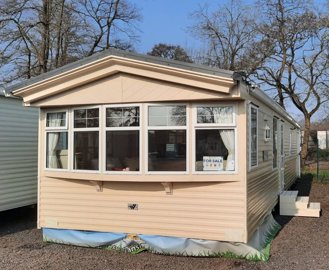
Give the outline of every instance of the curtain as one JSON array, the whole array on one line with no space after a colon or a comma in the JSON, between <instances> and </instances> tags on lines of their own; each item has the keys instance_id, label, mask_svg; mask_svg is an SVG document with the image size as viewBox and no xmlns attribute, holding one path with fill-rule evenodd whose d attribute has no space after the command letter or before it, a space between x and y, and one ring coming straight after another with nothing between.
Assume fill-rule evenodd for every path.
<instances>
[{"instance_id":1,"label":"curtain","mask_svg":"<svg viewBox=\"0 0 329 270\"><path fill-rule=\"evenodd\" d=\"M48 135L48 143L47 141L48 146L47 150L48 154L48 168L59 168L58 164L58 160L56 154L56 149L59 139L60 132L49 132ZM61 126L61 118L59 114L55 113L49 113L47 116L48 126L51 127L57 127Z\"/></svg>"},{"instance_id":2,"label":"curtain","mask_svg":"<svg viewBox=\"0 0 329 270\"><path fill-rule=\"evenodd\" d=\"M228 154L226 166L225 170L229 171L231 170L235 170L235 141L234 130L220 130L219 132L222 140L224 144L228 151ZM214 108L213 112L214 116L214 119L215 123L224 124L232 123L233 121L233 114L232 107L222 107L220 108Z\"/></svg>"},{"instance_id":3,"label":"curtain","mask_svg":"<svg viewBox=\"0 0 329 270\"><path fill-rule=\"evenodd\" d=\"M228 154L226 166L225 170L229 171L231 170L235 170L235 141L234 130L220 130L220 135L224 144L228 151Z\"/></svg>"}]
</instances>

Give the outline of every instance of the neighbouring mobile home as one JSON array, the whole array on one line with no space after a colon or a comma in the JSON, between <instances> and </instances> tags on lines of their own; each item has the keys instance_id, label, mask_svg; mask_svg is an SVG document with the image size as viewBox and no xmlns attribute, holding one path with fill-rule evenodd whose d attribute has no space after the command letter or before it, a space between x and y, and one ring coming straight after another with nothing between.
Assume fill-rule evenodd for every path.
<instances>
[{"instance_id":1,"label":"neighbouring mobile home","mask_svg":"<svg viewBox=\"0 0 329 270\"><path fill-rule=\"evenodd\" d=\"M38 227L46 229L120 233L141 236L145 235L211 241L247 243L251 241L278 201L278 195L293 184L300 173L299 159L300 129L297 123L279 106L259 89L248 85L239 73L127 52L107 50L7 89L23 99L25 105L40 108L39 136L39 162Z\"/></svg>"},{"instance_id":2,"label":"neighbouring mobile home","mask_svg":"<svg viewBox=\"0 0 329 270\"><path fill-rule=\"evenodd\" d=\"M37 193L38 141L38 109L32 108L27 108L22 106L22 99L14 97L7 97L0 91L0 211L2 211L29 205L37 204Z\"/></svg>"}]
</instances>

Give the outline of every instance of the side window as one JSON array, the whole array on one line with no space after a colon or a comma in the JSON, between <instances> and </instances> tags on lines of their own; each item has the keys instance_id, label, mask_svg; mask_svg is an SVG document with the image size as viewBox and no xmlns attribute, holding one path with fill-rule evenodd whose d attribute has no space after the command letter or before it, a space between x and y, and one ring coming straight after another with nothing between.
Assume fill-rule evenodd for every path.
<instances>
[{"instance_id":1,"label":"side window","mask_svg":"<svg viewBox=\"0 0 329 270\"><path fill-rule=\"evenodd\" d=\"M249 120L250 118L249 129L249 146L250 158L249 163L250 161L250 167L254 167L258 165L258 108L252 105L250 107Z\"/></svg>"},{"instance_id":2,"label":"side window","mask_svg":"<svg viewBox=\"0 0 329 270\"><path fill-rule=\"evenodd\" d=\"M155 105L153 106L148 106L148 172L165 171L186 171L187 167L186 154L186 129L187 131L186 122L186 105Z\"/></svg>"},{"instance_id":3,"label":"side window","mask_svg":"<svg viewBox=\"0 0 329 270\"><path fill-rule=\"evenodd\" d=\"M84 108L82 109L75 109L73 112L74 117L73 122L73 138L74 142L73 147L73 170L99 170L99 108Z\"/></svg>"},{"instance_id":4,"label":"side window","mask_svg":"<svg viewBox=\"0 0 329 270\"><path fill-rule=\"evenodd\" d=\"M133 107L110 107L106 108L106 171L140 171L140 109L137 105Z\"/></svg>"},{"instance_id":5,"label":"side window","mask_svg":"<svg viewBox=\"0 0 329 270\"><path fill-rule=\"evenodd\" d=\"M67 119L67 111L61 112L50 112L46 113L46 168L51 169L68 169L68 142Z\"/></svg>"},{"instance_id":6,"label":"side window","mask_svg":"<svg viewBox=\"0 0 329 270\"><path fill-rule=\"evenodd\" d=\"M235 161L235 119L233 106L217 105L210 105L200 106L202 105L196 107L196 122L194 127L195 137L195 159L194 170L199 172L234 171L236 162Z\"/></svg>"}]
</instances>

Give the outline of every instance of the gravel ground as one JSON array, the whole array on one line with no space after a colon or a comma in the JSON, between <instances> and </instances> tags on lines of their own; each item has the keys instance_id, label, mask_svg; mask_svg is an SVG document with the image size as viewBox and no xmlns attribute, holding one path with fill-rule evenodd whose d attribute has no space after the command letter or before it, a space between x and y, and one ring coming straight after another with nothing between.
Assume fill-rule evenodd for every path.
<instances>
[{"instance_id":1,"label":"gravel ground","mask_svg":"<svg viewBox=\"0 0 329 270\"><path fill-rule=\"evenodd\" d=\"M311 201L321 202L322 214L321 218L282 217L275 214L275 218L283 227L272 244L270 261L266 262L250 262L241 260L222 258L204 258L169 256L157 255L145 252L135 255L106 250L86 248L54 244L43 243L41 231L36 229L36 208L24 208L0 213L0 270L13 269L75 269L113 269L117 270L124 269L200 269L266 269L329 269L329 184L312 183L311 178L309 177L296 183L296 189L300 190L300 195L310 195Z\"/></svg>"}]
</instances>

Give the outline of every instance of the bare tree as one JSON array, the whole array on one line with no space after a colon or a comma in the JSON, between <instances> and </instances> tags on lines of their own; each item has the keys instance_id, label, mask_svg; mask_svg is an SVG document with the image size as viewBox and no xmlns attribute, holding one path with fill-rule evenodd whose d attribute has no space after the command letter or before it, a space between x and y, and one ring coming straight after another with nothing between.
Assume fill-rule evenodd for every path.
<instances>
[{"instance_id":1,"label":"bare tree","mask_svg":"<svg viewBox=\"0 0 329 270\"><path fill-rule=\"evenodd\" d=\"M135 25L141 18L139 11L135 5L126 0L75 0L76 9L84 23L86 32L85 35L91 46L88 47L88 56L98 51L112 47L127 50L132 49L131 40L135 40L137 37L135 33L137 29ZM122 39L124 34L129 39L125 41Z\"/></svg>"},{"instance_id":2,"label":"bare tree","mask_svg":"<svg viewBox=\"0 0 329 270\"><path fill-rule=\"evenodd\" d=\"M240 0L231 0L225 5L219 6L218 9L212 12L208 12L207 6L200 7L199 10L195 11L192 15L196 22L191 29L191 33L208 43L203 63L212 66L230 70L243 70L250 74L257 66L259 62L263 61L263 55L259 55L254 52L257 34L255 27L255 23L254 16L251 12L250 7L244 6ZM258 42L256 46L264 46L262 42ZM252 53L253 61L250 61Z\"/></svg>"},{"instance_id":3,"label":"bare tree","mask_svg":"<svg viewBox=\"0 0 329 270\"><path fill-rule=\"evenodd\" d=\"M273 0L261 2L265 18L264 22L259 29L272 46L272 55L257 69L257 78L276 90L279 98L279 104L283 107L286 98L293 103L298 110L304 115L304 134L301 153L303 163L307 155L307 148L311 125L311 118L328 99L324 94L328 90L329 76L329 56L328 52L329 44L329 15L319 13L304 1L294 0Z\"/></svg>"},{"instance_id":4,"label":"bare tree","mask_svg":"<svg viewBox=\"0 0 329 270\"><path fill-rule=\"evenodd\" d=\"M41 0L2 0L0 4L0 62L1 78L4 83L9 83L24 78L30 78L86 56L110 47L115 47L123 49L132 49L132 44L122 37L122 32L133 38L135 24L140 15L136 7L126 0Z\"/></svg>"},{"instance_id":5,"label":"bare tree","mask_svg":"<svg viewBox=\"0 0 329 270\"><path fill-rule=\"evenodd\" d=\"M71 8L67 5L65 0L44 0L41 2L37 1L19 0L3 0L0 5L0 37L2 41L0 48L1 54L0 63L0 67L4 72L3 81L10 82L22 77L28 78L46 72L50 69L55 68L67 63L69 56L72 57L76 51L77 45L79 38L78 28L74 25L78 24L76 19L72 14Z\"/></svg>"},{"instance_id":6,"label":"bare tree","mask_svg":"<svg viewBox=\"0 0 329 270\"><path fill-rule=\"evenodd\" d=\"M165 44L164 43L155 44L151 51L147 53L149 55L156 56L168 59L177 60L185 62L192 63L193 62L186 52L182 47L178 46Z\"/></svg>"}]
</instances>

